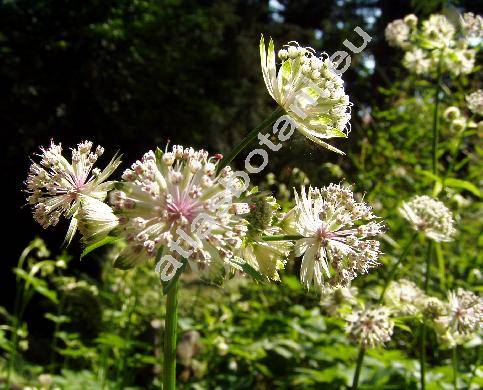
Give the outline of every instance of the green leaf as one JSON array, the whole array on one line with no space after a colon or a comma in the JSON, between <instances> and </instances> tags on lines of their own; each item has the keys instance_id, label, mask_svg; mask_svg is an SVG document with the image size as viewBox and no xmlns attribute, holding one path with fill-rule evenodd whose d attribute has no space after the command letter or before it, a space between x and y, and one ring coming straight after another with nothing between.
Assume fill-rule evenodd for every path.
<instances>
[{"instance_id":1,"label":"green leaf","mask_svg":"<svg viewBox=\"0 0 483 390\"><path fill-rule=\"evenodd\" d=\"M120 239L112 236L106 236L106 237L86 247L83 251L80 257L81 259L93 251L101 247L119 240Z\"/></svg>"},{"instance_id":2,"label":"green leaf","mask_svg":"<svg viewBox=\"0 0 483 390\"><path fill-rule=\"evenodd\" d=\"M255 280L261 282L265 282L266 278L257 270L249 264L244 260L240 258L236 257L234 257L229 260L233 265L236 268L240 269Z\"/></svg>"},{"instance_id":3,"label":"green leaf","mask_svg":"<svg viewBox=\"0 0 483 390\"><path fill-rule=\"evenodd\" d=\"M55 291L49 289L46 281L38 278L22 269L18 268L14 268L14 272L17 276L25 281L25 289L28 291L30 284L36 292L42 295L54 303L58 303L57 295Z\"/></svg>"},{"instance_id":4,"label":"green leaf","mask_svg":"<svg viewBox=\"0 0 483 390\"><path fill-rule=\"evenodd\" d=\"M416 173L429 179L432 181L436 181L437 182L442 183L442 179L437 175L436 175L430 171L418 169L415 170Z\"/></svg>"},{"instance_id":5,"label":"green leaf","mask_svg":"<svg viewBox=\"0 0 483 390\"><path fill-rule=\"evenodd\" d=\"M126 253L121 253L115 260L113 266L115 268L123 270L128 270L132 268L136 265L136 260L131 256L126 255Z\"/></svg>"},{"instance_id":6,"label":"green leaf","mask_svg":"<svg viewBox=\"0 0 483 390\"><path fill-rule=\"evenodd\" d=\"M444 182L446 186L454 188L457 188L466 190L470 192L474 195L481 198L482 197L481 192L473 183L461 179L451 178L446 178Z\"/></svg>"}]
</instances>

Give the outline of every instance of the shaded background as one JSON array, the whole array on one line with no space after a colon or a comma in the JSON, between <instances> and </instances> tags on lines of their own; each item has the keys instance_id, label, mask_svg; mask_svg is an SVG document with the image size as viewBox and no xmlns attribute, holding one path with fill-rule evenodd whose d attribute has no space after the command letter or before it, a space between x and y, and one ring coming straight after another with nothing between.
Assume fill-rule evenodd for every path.
<instances>
[{"instance_id":1,"label":"shaded background","mask_svg":"<svg viewBox=\"0 0 483 390\"><path fill-rule=\"evenodd\" d=\"M347 38L359 47L361 40L352 30L359 25L374 38L360 55L353 55L351 68L343 75L354 106L351 139L339 142L349 156L344 158L325 152L301 139L290 144L291 153L272 153L268 170L278 172L299 164L308 173L327 159L338 162L350 171L351 149L355 151L365 132L361 122L372 105L382 105L383 99L374 86L384 86L394 75L393 65L400 63L401 53L388 47L383 38L385 26L391 21L412 12L422 17L440 9L449 2L439 0L425 1L381 0L233 0L223 1L165 0L75 1L47 0L13 1L0 1L0 121L3 136L1 162L3 171L2 210L4 214L0 285L3 292L0 303L10 309L14 289L11 271L22 249L36 236L42 234L49 248L60 248L67 225L63 222L55 229L45 231L33 222L21 188L29 167L29 158L52 138L68 148L87 138L106 147L104 162L119 149L124 155L125 167L149 149L159 145L163 147L167 141L205 148L212 152L226 152L274 108L261 77L258 54L259 33L274 37L277 47L291 39L329 53L344 49L342 42ZM477 12L483 10L483 0L451 2L461 10ZM78 262L78 267L95 276L96 262ZM71 253L78 257L80 248L74 244Z\"/></svg>"}]
</instances>

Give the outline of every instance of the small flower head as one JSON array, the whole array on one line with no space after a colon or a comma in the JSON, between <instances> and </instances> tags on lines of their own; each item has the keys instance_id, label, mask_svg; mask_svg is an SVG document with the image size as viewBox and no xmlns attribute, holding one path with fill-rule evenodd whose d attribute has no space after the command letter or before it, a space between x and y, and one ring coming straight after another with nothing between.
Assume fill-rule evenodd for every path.
<instances>
[{"instance_id":1,"label":"small flower head","mask_svg":"<svg viewBox=\"0 0 483 390\"><path fill-rule=\"evenodd\" d=\"M248 212L248 206L235 202L236 191L242 191L242 183L235 178L230 168L226 167L217 174L218 156L209 156L208 152L176 145L169 151L150 151L123 173L124 182L120 183L118 190L112 194L111 200L119 220L119 234L124 237L128 245L119 255L115 263L119 268L129 268L147 259L155 257L161 247L164 255L170 251L173 256L182 260L181 254L185 257L193 269L198 270L198 265L211 276L222 272L230 263L235 251L239 249L246 231L245 223L238 214ZM160 272L166 265L158 263L157 268Z\"/></svg>"},{"instance_id":2,"label":"small flower head","mask_svg":"<svg viewBox=\"0 0 483 390\"><path fill-rule=\"evenodd\" d=\"M412 282L406 279L402 279L398 281L392 281L389 285L384 295L384 303L396 313L402 315L415 315L419 310L416 302L425 294Z\"/></svg>"},{"instance_id":3,"label":"small flower head","mask_svg":"<svg viewBox=\"0 0 483 390\"><path fill-rule=\"evenodd\" d=\"M399 210L401 215L412 224L413 229L421 232L430 238L437 242L447 242L452 241L456 231L454 227L454 221L452 213L443 203L428 196L424 195L422 196L416 196L409 201L403 203Z\"/></svg>"},{"instance_id":4,"label":"small flower head","mask_svg":"<svg viewBox=\"0 0 483 390\"><path fill-rule=\"evenodd\" d=\"M79 143L77 149L72 149L72 158L70 162L62 155L62 145L53 143L47 148L41 148L40 163L32 163L26 183L26 192L29 193L28 201L33 210L34 219L45 228L56 225L62 216L72 218L65 242L69 243L77 229L79 213L83 201L90 204L101 204L114 183L105 181L120 164L120 158L113 158L103 171L93 167L99 156L103 155L104 149L99 145L95 150L91 141Z\"/></svg>"},{"instance_id":5,"label":"small flower head","mask_svg":"<svg viewBox=\"0 0 483 390\"><path fill-rule=\"evenodd\" d=\"M442 316L445 311L445 304L439 299L435 297L427 296L423 294L419 297L417 299L415 303L419 310L422 314L424 318L434 321L438 317Z\"/></svg>"},{"instance_id":6,"label":"small flower head","mask_svg":"<svg viewBox=\"0 0 483 390\"><path fill-rule=\"evenodd\" d=\"M339 185L333 184L326 187L318 188L309 187L308 193L303 186L300 195L295 193L296 206L290 213L291 225L293 230L304 237L295 243L295 254L299 256L303 255L300 274L301 280L309 289L313 284L319 289L346 287L357 275L366 273L372 268L379 265L378 260L380 254L378 241L370 238L380 235L383 229L382 223L373 221L376 217L372 212L370 206L363 202L357 202L352 191Z\"/></svg>"},{"instance_id":7,"label":"small flower head","mask_svg":"<svg viewBox=\"0 0 483 390\"><path fill-rule=\"evenodd\" d=\"M478 296L472 292L460 289L448 293L448 302L443 315L435 320L437 331L450 346L460 344L464 342L469 338L480 330L483 322L483 300Z\"/></svg>"},{"instance_id":8,"label":"small flower head","mask_svg":"<svg viewBox=\"0 0 483 390\"><path fill-rule=\"evenodd\" d=\"M468 126L468 122L466 118L457 118L450 123L450 130L453 134L457 134L463 132Z\"/></svg>"},{"instance_id":9,"label":"small flower head","mask_svg":"<svg viewBox=\"0 0 483 390\"><path fill-rule=\"evenodd\" d=\"M291 42L278 52L278 58L282 61L277 73L275 51L273 41L270 40L267 53L263 36L260 42L260 51L262 72L267 89L274 100L283 108L298 131L311 140L333 151L343 153L322 140L337 137L347 137L349 131L350 111L351 104L344 90L344 83L340 75L336 73L334 65L329 58L317 57L312 48L301 47L295 42Z\"/></svg>"},{"instance_id":10,"label":"small flower head","mask_svg":"<svg viewBox=\"0 0 483 390\"><path fill-rule=\"evenodd\" d=\"M413 14L409 14L405 16L403 20L409 27L414 28L417 26L418 20L417 16Z\"/></svg>"},{"instance_id":11,"label":"small flower head","mask_svg":"<svg viewBox=\"0 0 483 390\"><path fill-rule=\"evenodd\" d=\"M426 52L419 48L413 48L405 53L403 59L403 63L405 67L416 74L424 74L428 72L431 65L431 61Z\"/></svg>"},{"instance_id":12,"label":"small flower head","mask_svg":"<svg viewBox=\"0 0 483 390\"><path fill-rule=\"evenodd\" d=\"M255 194L248 196L245 200L249 206L250 212L245 216L248 223L248 230L247 237L243 245L239 254L246 262L266 278L272 280L280 280L278 272L285 267L286 259L289 254L292 247L292 242L288 241L263 241L261 236L270 236L282 234L282 230L274 224L276 217L276 213L280 206L272 196L267 196L263 194Z\"/></svg>"},{"instance_id":13,"label":"small flower head","mask_svg":"<svg viewBox=\"0 0 483 390\"><path fill-rule=\"evenodd\" d=\"M358 291L356 287L342 287L329 292L326 294L322 295L320 304L323 310L327 312L329 315L334 316L340 313L345 309L349 309L357 305L357 295Z\"/></svg>"},{"instance_id":14,"label":"small flower head","mask_svg":"<svg viewBox=\"0 0 483 390\"><path fill-rule=\"evenodd\" d=\"M378 307L380 308L365 310L360 310L353 313L348 316L346 330L350 338L355 342L359 343L365 348L372 348L377 347L391 340L394 324L390 317L390 310L385 307Z\"/></svg>"},{"instance_id":15,"label":"small flower head","mask_svg":"<svg viewBox=\"0 0 483 390\"><path fill-rule=\"evenodd\" d=\"M446 120L451 121L452 121L460 117L461 114L459 109L457 107L451 106L444 111L443 115Z\"/></svg>"},{"instance_id":16,"label":"small flower head","mask_svg":"<svg viewBox=\"0 0 483 390\"><path fill-rule=\"evenodd\" d=\"M435 47L440 48L446 48L452 46L454 43L454 37L456 30L454 25L450 22L446 16L438 14L435 14L430 16L427 20L423 21L421 34L425 38Z\"/></svg>"},{"instance_id":17,"label":"small flower head","mask_svg":"<svg viewBox=\"0 0 483 390\"><path fill-rule=\"evenodd\" d=\"M405 47L408 43L409 36L411 31L410 27L406 21L401 19L398 19L388 24L385 30L385 37L389 45L395 47Z\"/></svg>"},{"instance_id":18,"label":"small flower head","mask_svg":"<svg viewBox=\"0 0 483 390\"><path fill-rule=\"evenodd\" d=\"M483 116L483 90L478 90L466 96L466 100L468 107L469 110L475 114L481 116Z\"/></svg>"},{"instance_id":19,"label":"small flower head","mask_svg":"<svg viewBox=\"0 0 483 390\"><path fill-rule=\"evenodd\" d=\"M461 19L462 25L466 35L472 38L483 38L483 17L480 15L476 15L471 12L462 14Z\"/></svg>"}]
</instances>

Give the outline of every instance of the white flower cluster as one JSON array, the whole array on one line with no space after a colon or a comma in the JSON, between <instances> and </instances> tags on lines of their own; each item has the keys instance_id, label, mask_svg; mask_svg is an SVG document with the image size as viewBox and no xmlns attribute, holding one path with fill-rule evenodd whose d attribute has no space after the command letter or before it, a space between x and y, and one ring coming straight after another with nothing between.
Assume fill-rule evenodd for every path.
<instances>
[{"instance_id":1,"label":"white flower cluster","mask_svg":"<svg viewBox=\"0 0 483 390\"><path fill-rule=\"evenodd\" d=\"M104 150L100 145L93 151L93 144L89 140L78 144L77 149L72 149L70 163L62 154L62 146L52 142L48 148L41 148L40 163L32 163L26 183L29 204L32 206L34 219L44 227L54 226L58 223L61 216L72 219L67 233L66 242L70 242L78 226L78 214L84 208L102 207L108 191L112 188L114 182L106 182L108 178L120 164L120 159L114 157L102 172L99 168L93 168L99 156L103 154ZM88 234L86 226L82 233Z\"/></svg>"},{"instance_id":2,"label":"white flower cluster","mask_svg":"<svg viewBox=\"0 0 483 390\"><path fill-rule=\"evenodd\" d=\"M444 313L434 320L436 330L442 341L449 346L460 345L472 338L482 327L483 319L483 299L472 292L460 288L455 291L448 292L448 301L445 305Z\"/></svg>"},{"instance_id":3,"label":"white flower cluster","mask_svg":"<svg viewBox=\"0 0 483 390\"><path fill-rule=\"evenodd\" d=\"M385 30L385 37L390 46L396 47L400 47L404 48L409 45L409 39L411 30L414 26L409 25L406 20L398 19L388 24Z\"/></svg>"},{"instance_id":4,"label":"white flower cluster","mask_svg":"<svg viewBox=\"0 0 483 390\"><path fill-rule=\"evenodd\" d=\"M344 154L340 151L328 144L324 140L336 137L347 137L350 130L349 122L351 117L349 98L344 89L344 83L340 75L335 72L334 65L329 58L317 57L312 48L299 46L297 42L291 42L278 52L278 57L282 61L277 72L275 51L273 41L270 40L267 52L263 35L260 42L260 52L262 72L267 89L271 96L290 117L299 132L309 139L329 149Z\"/></svg>"},{"instance_id":5,"label":"white flower cluster","mask_svg":"<svg viewBox=\"0 0 483 390\"><path fill-rule=\"evenodd\" d=\"M424 296L424 292L415 285L417 284L405 279L401 279L398 281L392 281L389 285L384 295L385 304L392 309L393 313L400 315L414 315L420 311L420 307L418 306L420 299Z\"/></svg>"},{"instance_id":6,"label":"white flower cluster","mask_svg":"<svg viewBox=\"0 0 483 390\"><path fill-rule=\"evenodd\" d=\"M393 21L386 28L385 35L389 45L402 48L405 52L403 63L408 70L420 75L436 74L440 61L443 72L448 72L456 76L462 74L469 74L474 70L476 51L472 49L470 40L475 34L475 29L481 21L481 16L463 16L463 20L469 21L463 23L464 29L458 29L445 15L433 14L418 27L418 19L413 15L409 15L404 18Z\"/></svg>"},{"instance_id":7,"label":"white flower cluster","mask_svg":"<svg viewBox=\"0 0 483 390\"><path fill-rule=\"evenodd\" d=\"M162 247L163 253L184 253L191 267L195 269L199 266L210 274L216 274L228 267L235 251L239 250L247 229L244 220L237 215L248 213L248 204L235 202L234 191L242 185L239 181L234 179L230 168L226 167L217 175L217 166L221 155L209 156L208 152L176 145L169 151L148 152L122 174L123 181L111 196L111 201L119 218L119 235L125 239L127 246L119 255L115 264L121 268L128 268L155 256Z\"/></svg>"},{"instance_id":8,"label":"white flower cluster","mask_svg":"<svg viewBox=\"0 0 483 390\"><path fill-rule=\"evenodd\" d=\"M391 314L405 316L418 316L427 320L433 325L435 331L443 345L450 347L457 345L463 344L474 337L480 331L483 321L483 299L471 292L460 288L455 291L450 291L447 296L448 300L445 302L435 297L427 295L412 282L405 279L391 282L384 296L385 306L391 310Z\"/></svg>"},{"instance_id":9,"label":"white flower cluster","mask_svg":"<svg viewBox=\"0 0 483 390\"><path fill-rule=\"evenodd\" d=\"M385 307L379 307L374 309L360 310L352 313L346 318L347 322L346 331L351 339L366 348L374 348L382 345L390 340L393 333L394 323L390 317L390 310Z\"/></svg>"},{"instance_id":10,"label":"white flower cluster","mask_svg":"<svg viewBox=\"0 0 483 390\"><path fill-rule=\"evenodd\" d=\"M461 17L461 21L466 34L471 38L483 38L483 17L480 15L476 15L471 12L467 12L469 13L464 13Z\"/></svg>"},{"instance_id":11,"label":"white flower cluster","mask_svg":"<svg viewBox=\"0 0 483 390\"><path fill-rule=\"evenodd\" d=\"M481 116L483 116L483 90L478 90L466 96L466 100L467 104L469 110L475 114Z\"/></svg>"},{"instance_id":12,"label":"white flower cluster","mask_svg":"<svg viewBox=\"0 0 483 390\"><path fill-rule=\"evenodd\" d=\"M399 209L400 214L411 223L413 229L421 232L429 238L437 242L447 242L452 241L456 231L454 227L454 219L451 211L441 202L426 195L416 196L407 202L403 202L402 206Z\"/></svg>"},{"instance_id":13,"label":"white flower cluster","mask_svg":"<svg viewBox=\"0 0 483 390\"><path fill-rule=\"evenodd\" d=\"M360 274L367 273L370 269L379 265L378 260L380 253L378 240L368 238L375 237L381 234L383 229L382 223L373 220L377 218L372 212L370 206L363 202L357 202L352 191L337 184L332 184L326 187L318 188L309 187L308 193L303 186L300 194L295 193L296 206L287 215L292 231L301 235L302 239L296 241L295 248L296 256L303 256L300 274L301 281L309 288L313 285L317 288L322 290L348 286L352 280Z\"/></svg>"},{"instance_id":14,"label":"white flower cluster","mask_svg":"<svg viewBox=\"0 0 483 390\"><path fill-rule=\"evenodd\" d=\"M326 294L322 295L320 303L322 309L330 315L332 316L336 316L345 311L351 309L358 304L357 296L358 292L357 287L341 287L330 292Z\"/></svg>"}]
</instances>

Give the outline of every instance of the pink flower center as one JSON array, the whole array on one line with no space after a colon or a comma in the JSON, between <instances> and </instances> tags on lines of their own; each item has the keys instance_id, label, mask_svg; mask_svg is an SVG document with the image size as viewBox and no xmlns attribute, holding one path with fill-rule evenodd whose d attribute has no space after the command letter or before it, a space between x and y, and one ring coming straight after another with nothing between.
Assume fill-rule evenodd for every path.
<instances>
[{"instance_id":1,"label":"pink flower center","mask_svg":"<svg viewBox=\"0 0 483 390\"><path fill-rule=\"evenodd\" d=\"M172 201L168 201L166 205L166 209L168 214L168 219L171 224L181 221L182 222L190 222L194 219L198 212L200 205L199 203L193 200L188 197L180 199L175 199Z\"/></svg>"},{"instance_id":2,"label":"pink flower center","mask_svg":"<svg viewBox=\"0 0 483 390\"><path fill-rule=\"evenodd\" d=\"M336 234L323 228L319 228L316 233L316 234L321 240L325 240L333 238Z\"/></svg>"}]
</instances>

